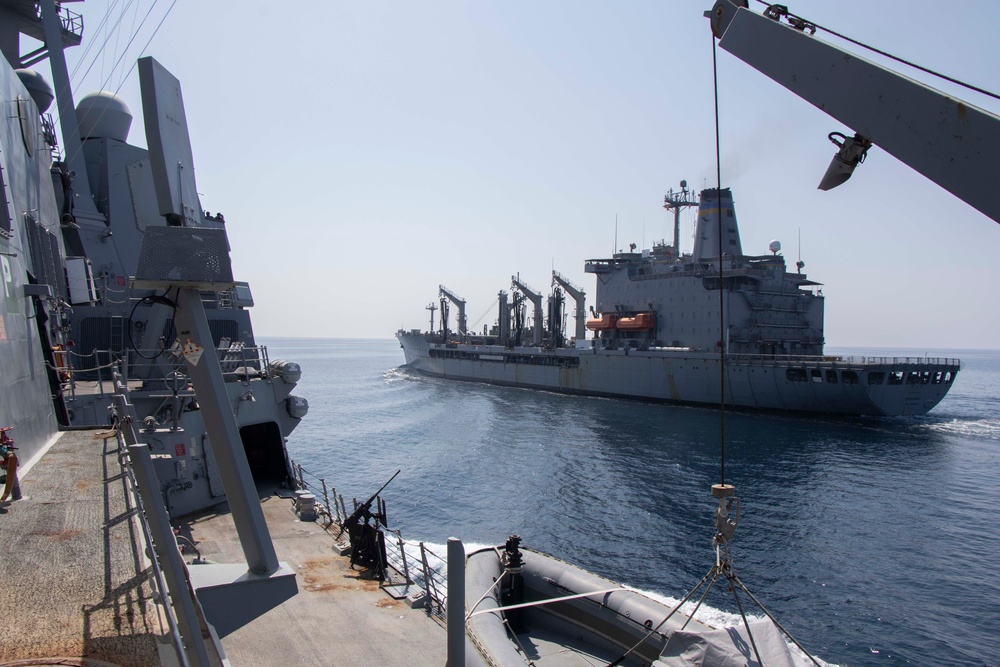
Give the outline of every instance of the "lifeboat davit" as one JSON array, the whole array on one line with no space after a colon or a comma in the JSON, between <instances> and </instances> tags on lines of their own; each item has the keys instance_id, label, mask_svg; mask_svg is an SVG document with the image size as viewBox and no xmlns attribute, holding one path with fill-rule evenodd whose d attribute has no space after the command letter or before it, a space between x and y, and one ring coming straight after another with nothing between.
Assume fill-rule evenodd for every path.
<instances>
[{"instance_id":1,"label":"lifeboat davit","mask_svg":"<svg viewBox=\"0 0 1000 667\"><path fill-rule=\"evenodd\" d=\"M618 330L629 331L643 331L653 329L653 317L652 313L640 313L634 316L618 318L616 326Z\"/></svg>"},{"instance_id":2,"label":"lifeboat davit","mask_svg":"<svg viewBox=\"0 0 1000 667\"><path fill-rule=\"evenodd\" d=\"M618 316L614 314L608 314L602 313L599 317L593 318L588 318L586 322L586 328L591 331L604 331L614 329Z\"/></svg>"}]
</instances>

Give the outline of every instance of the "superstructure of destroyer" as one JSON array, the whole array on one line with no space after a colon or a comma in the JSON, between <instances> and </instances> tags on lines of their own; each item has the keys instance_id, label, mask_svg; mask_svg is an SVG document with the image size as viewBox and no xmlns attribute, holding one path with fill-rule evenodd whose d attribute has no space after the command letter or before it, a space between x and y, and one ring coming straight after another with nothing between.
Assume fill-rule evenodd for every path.
<instances>
[{"instance_id":1,"label":"superstructure of destroyer","mask_svg":"<svg viewBox=\"0 0 1000 667\"><path fill-rule=\"evenodd\" d=\"M218 350L225 379L225 391L234 408L240 438L256 475L285 479L285 439L307 412L307 401L290 394L301 374L296 363L269 359L266 349L256 344L249 314L253 299L248 283L232 280L224 215L205 213L199 202L190 142L179 81L149 56L138 61L147 149L126 143L133 116L124 100L108 92L93 93L74 102L63 48L80 44L84 19L55 2L0 2L0 43L5 57L0 68L0 89L7 112L0 124L0 260L4 296L0 304L0 426L11 427L22 464L30 462L60 429L107 425L112 417L115 369L127 384L138 419L156 448L154 461L172 517L216 504L223 496L220 472L182 350L181 326L176 325L178 291L133 281L157 259L153 247L176 240L185 245L181 253L196 262L211 246L217 281L201 285L199 304L206 314L212 340L202 343ZM54 86L29 67L49 59ZM49 107L54 100L63 136L60 143ZM32 38L40 47L22 54L21 35ZM186 267L176 264L174 285L198 286L180 279Z\"/></svg>"},{"instance_id":2,"label":"superstructure of destroyer","mask_svg":"<svg viewBox=\"0 0 1000 667\"><path fill-rule=\"evenodd\" d=\"M553 270L553 287L543 314L543 295L513 276L511 297L500 291L497 323L479 335L466 330L465 301L441 285L439 328L431 331L401 330L396 333L405 355L406 368L437 377L589 395L635 398L685 404L720 405L720 356L725 356L725 404L740 408L876 416L925 414L947 394L961 366L957 359L925 358L849 358L824 354L824 296L798 263L795 271L789 271L778 243L772 242L769 255L744 255L731 190L705 189L694 202L683 180L680 191L665 196L665 207L674 211L674 239L637 252L618 252L610 258L587 260L584 270L596 277L596 299L587 318L584 292ZM692 253L679 251L679 212L686 206L699 206ZM566 293L575 300L576 336L564 335ZM453 303L458 311L456 330L449 329L449 308ZM532 304L533 326L527 327L527 303ZM725 328L720 328L720 284Z\"/></svg>"}]
</instances>

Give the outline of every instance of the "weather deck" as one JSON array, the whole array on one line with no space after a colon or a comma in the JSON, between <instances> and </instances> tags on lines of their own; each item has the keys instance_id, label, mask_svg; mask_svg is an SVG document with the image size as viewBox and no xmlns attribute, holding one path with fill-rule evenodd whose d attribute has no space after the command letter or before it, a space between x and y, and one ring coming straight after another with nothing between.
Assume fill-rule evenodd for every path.
<instances>
[{"instance_id":1,"label":"weather deck","mask_svg":"<svg viewBox=\"0 0 1000 667\"><path fill-rule=\"evenodd\" d=\"M20 480L24 499L0 507L0 663L57 657L76 659L63 664L78 664L84 658L131 666L160 665L156 643L166 632L149 583L149 566L143 554L141 534L117 458L117 441L98 431L63 432L53 446Z\"/></svg>"},{"instance_id":2,"label":"weather deck","mask_svg":"<svg viewBox=\"0 0 1000 667\"><path fill-rule=\"evenodd\" d=\"M0 663L62 657L62 664L85 664L85 660L140 667L162 664L158 646L167 647L167 627L150 585L150 569L136 513L117 459L117 442L104 431L66 431L20 481L24 499L0 508ZM441 624L422 610L414 610L380 590L378 583L350 568L349 558L340 555L333 535L316 522L302 522L293 514L291 501L262 491L261 500L279 559L295 569L299 593L288 601L220 640L228 660L234 667L283 664L334 665L441 665L445 663L446 633ZM243 556L231 518L223 504L214 511L189 516L175 523L205 559L222 563L241 563ZM187 548L185 558L190 562L195 553Z\"/></svg>"},{"instance_id":3,"label":"weather deck","mask_svg":"<svg viewBox=\"0 0 1000 667\"><path fill-rule=\"evenodd\" d=\"M320 522L303 522L292 512L292 501L272 494L262 495L262 505L279 560L288 563L297 573L298 594L283 604L223 638L222 645L227 657L234 666L288 664L374 666L433 665L439 667L446 662L446 630L423 610L412 609L403 601L394 599L379 588L379 583L350 568L349 557L338 555L335 526L328 532ZM241 562L243 556L232 519L223 505L218 512L199 513L179 522L182 534L193 541L201 557L216 562ZM184 556L189 563L194 555L189 550Z\"/></svg>"}]
</instances>

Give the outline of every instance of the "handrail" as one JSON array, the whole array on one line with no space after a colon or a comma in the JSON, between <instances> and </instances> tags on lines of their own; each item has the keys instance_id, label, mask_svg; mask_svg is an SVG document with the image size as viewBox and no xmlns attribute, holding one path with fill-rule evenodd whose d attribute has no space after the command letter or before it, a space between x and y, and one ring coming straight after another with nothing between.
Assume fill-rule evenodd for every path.
<instances>
[{"instance_id":1,"label":"handrail","mask_svg":"<svg viewBox=\"0 0 1000 667\"><path fill-rule=\"evenodd\" d=\"M181 664L186 667L190 664L188 660L172 605L166 603L167 597L167 588L162 570L154 550L147 549L146 554L150 561L157 590L160 600L165 601L162 605L167 621L174 650ZM129 507L129 512L135 509L146 545L152 545L152 538L145 510L138 489L138 485L128 458L127 449L121 429L116 427L115 432L118 448L118 459L128 484L130 493L125 495L126 505L130 504L127 496L132 495L132 500L135 504L134 508Z\"/></svg>"}]
</instances>

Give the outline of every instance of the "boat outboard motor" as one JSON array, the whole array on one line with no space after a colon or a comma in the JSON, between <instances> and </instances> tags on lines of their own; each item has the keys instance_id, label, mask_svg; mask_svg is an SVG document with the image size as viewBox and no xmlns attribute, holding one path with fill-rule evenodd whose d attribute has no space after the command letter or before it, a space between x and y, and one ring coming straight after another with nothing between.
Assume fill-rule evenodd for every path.
<instances>
[{"instance_id":1,"label":"boat outboard motor","mask_svg":"<svg viewBox=\"0 0 1000 667\"><path fill-rule=\"evenodd\" d=\"M507 539L502 556L502 562L504 569L500 591L500 602L503 607L524 603L523 561L522 555L518 549L521 539L519 535L513 534ZM514 609L503 612L512 633L518 634L524 631L523 614L523 609Z\"/></svg>"}]
</instances>

